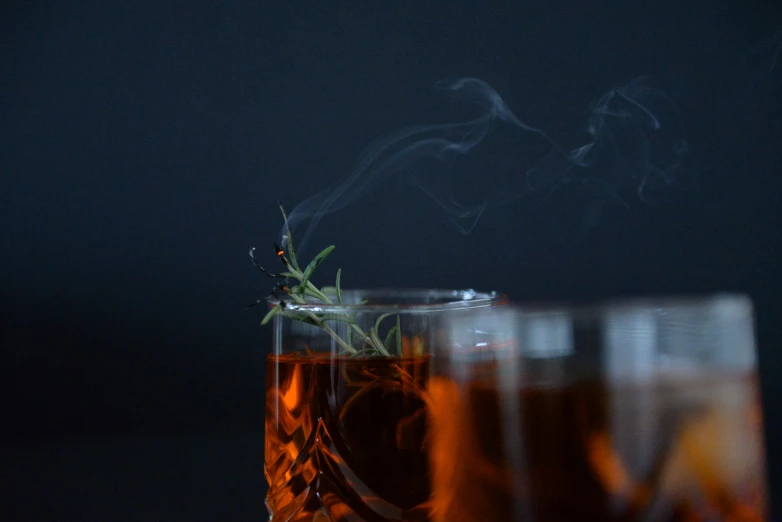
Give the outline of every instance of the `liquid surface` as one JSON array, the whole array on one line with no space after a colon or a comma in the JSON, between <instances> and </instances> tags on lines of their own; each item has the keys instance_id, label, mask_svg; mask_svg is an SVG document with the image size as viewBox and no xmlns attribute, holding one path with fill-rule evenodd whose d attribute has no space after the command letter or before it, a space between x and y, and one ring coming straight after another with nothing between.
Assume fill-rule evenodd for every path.
<instances>
[{"instance_id":1,"label":"liquid surface","mask_svg":"<svg viewBox=\"0 0 782 522\"><path fill-rule=\"evenodd\" d=\"M427 421L424 385L428 379L428 360L422 357L394 358L373 357L355 358L284 355L269 355L266 380L265 473L270 487L266 502L273 521L363 521L372 522L429 520L427 502L430 497L429 459L424 449Z\"/></svg>"},{"instance_id":2,"label":"liquid surface","mask_svg":"<svg viewBox=\"0 0 782 522\"><path fill-rule=\"evenodd\" d=\"M433 376L428 387L431 403L431 451L433 482L433 520L474 522L623 521L722 521L745 522L765 520L766 492L761 420L757 384L753 376L720 376L708 379L679 377L643 385L608 385L598 382L584 382L555 387L501 387L490 379L457 381L447 376ZM492 370L477 373L491 376Z\"/></svg>"}]
</instances>

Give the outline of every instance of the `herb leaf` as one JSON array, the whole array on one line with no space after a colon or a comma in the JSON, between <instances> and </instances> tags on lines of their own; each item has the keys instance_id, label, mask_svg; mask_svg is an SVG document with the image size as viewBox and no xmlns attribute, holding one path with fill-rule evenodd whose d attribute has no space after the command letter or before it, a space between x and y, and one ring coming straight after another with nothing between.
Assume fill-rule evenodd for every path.
<instances>
[{"instance_id":1,"label":"herb leaf","mask_svg":"<svg viewBox=\"0 0 782 522\"><path fill-rule=\"evenodd\" d=\"M303 288L306 287L312 275L315 270L328 256L335 248L335 245L330 245L318 254L309 264L306 268L301 279L301 293L303 293Z\"/></svg>"},{"instance_id":2,"label":"herb leaf","mask_svg":"<svg viewBox=\"0 0 782 522\"><path fill-rule=\"evenodd\" d=\"M386 356L390 355L381 341L375 328L370 328L368 336L372 346L374 344L373 348L380 352L381 354Z\"/></svg>"},{"instance_id":3,"label":"herb leaf","mask_svg":"<svg viewBox=\"0 0 782 522\"><path fill-rule=\"evenodd\" d=\"M310 288L306 286L300 285L296 285L291 288L292 293L301 295L305 295L316 298L320 298L320 294L317 293Z\"/></svg>"},{"instance_id":4,"label":"herb leaf","mask_svg":"<svg viewBox=\"0 0 782 522\"><path fill-rule=\"evenodd\" d=\"M341 287L341 269L340 267L337 271L336 277L335 290L336 296L339 304L343 304L342 294Z\"/></svg>"},{"instance_id":5,"label":"herb leaf","mask_svg":"<svg viewBox=\"0 0 782 522\"><path fill-rule=\"evenodd\" d=\"M384 344L386 349L390 353L391 344L395 335L398 340L400 339L399 326L393 326L388 332L386 336ZM397 346L397 351L400 351L401 356L401 352Z\"/></svg>"},{"instance_id":6,"label":"herb leaf","mask_svg":"<svg viewBox=\"0 0 782 522\"><path fill-rule=\"evenodd\" d=\"M278 313L284 308L280 305L276 305L265 315L261 322L261 325L265 325Z\"/></svg>"},{"instance_id":7,"label":"herb leaf","mask_svg":"<svg viewBox=\"0 0 782 522\"><path fill-rule=\"evenodd\" d=\"M375 324L375 330L378 331L381 323L384 319L392 315L394 315L390 313L386 313L378 317Z\"/></svg>"},{"instance_id":8,"label":"herb leaf","mask_svg":"<svg viewBox=\"0 0 782 522\"><path fill-rule=\"evenodd\" d=\"M287 213L284 208L281 202L278 201L278 205L282 214L284 220L286 240L283 245L284 248L286 243L287 243L290 260L291 263L296 270L300 272L301 270L298 264L294 248L292 232L290 227Z\"/></svg>"}]
</instances>

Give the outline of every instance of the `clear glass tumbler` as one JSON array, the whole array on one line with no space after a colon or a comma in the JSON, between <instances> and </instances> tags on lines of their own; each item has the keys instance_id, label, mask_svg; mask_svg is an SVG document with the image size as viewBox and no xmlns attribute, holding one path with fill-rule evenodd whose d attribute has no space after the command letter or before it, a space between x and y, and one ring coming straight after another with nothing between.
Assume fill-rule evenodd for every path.
<instances>
[{"instance_id":1,"label":"clear glass tumbler","mask_svg":"<svg viewBox=\"0 0 782 522\"><path fill-rule=\"evenodd\" d=\"M339 297L343 304L289 303L273 319L273 351L268 357L266 381L265 444L265 472L269 487L266 504L273 521L429 521L430 495L426 385L429 373L433 318L440 316L464 317L479 309L505 303L504 295L466 291L422 290L344 291Z\"/></svg>"},{"instance_id":2,"label":"clear glass tumbler","mask_svg":"<svg viewBox=\"0 0 782 522\"><path fill-rule=\"evenodd\" d=\"M610 302L595 306L510 306L481 310L457 320L438 318L436 350L432 357L427 391L430 404L430 450L434 521L539 521L761 521L767 518L767 488L751 302L745 297L725 295L699 299L674 299Z\"/></svg>"}]
</instances>

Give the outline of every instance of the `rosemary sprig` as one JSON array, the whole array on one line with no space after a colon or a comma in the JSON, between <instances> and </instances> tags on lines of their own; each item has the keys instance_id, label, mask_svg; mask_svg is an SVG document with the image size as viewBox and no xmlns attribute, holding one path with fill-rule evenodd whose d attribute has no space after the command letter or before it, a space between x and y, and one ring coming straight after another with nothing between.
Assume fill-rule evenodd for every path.
<instances>
[{"instance_id":1,"label":"rosemary sprig","mask_svg":"<svg viewBox=\"0 0 782 522\"><path fill-rule=\"evenodd\" d=\"M266 276L279 279L294 280L298 283L289 286L281 282L275 285L267 299L274 298L278 300L261 321L262 326L267 324L276 314L321 328L342 348L344 354L354 356L368 353L376 355L389 356L393 349L398 355L402 355L401 319L396 313L396 325L389 330L383 341L379 333L382 321L395 314L382 314L368 331L364 331L357 322L354 313L320 313L298 310L289 303L302 304L314 301L329 305L335 304L329 296L333 294L338 304L343 304L343 291L341 285L341 268L337 271L335 285L318 288L311 280L315 271L335 249L335 245L328 246L315 256L306 267L302 270L296 257L294 244L287 214L282 204L277 202L283 217L285 228L281 247L274 243L275 253L287 270L279 273L274 273L261 266L254 256L254 248L250 250L250 256L254 265ZM341 338L327 322L345 323L348 327L346 339ZM249 306L266 302L259 300Z\"/></svg>"}]
</instances>

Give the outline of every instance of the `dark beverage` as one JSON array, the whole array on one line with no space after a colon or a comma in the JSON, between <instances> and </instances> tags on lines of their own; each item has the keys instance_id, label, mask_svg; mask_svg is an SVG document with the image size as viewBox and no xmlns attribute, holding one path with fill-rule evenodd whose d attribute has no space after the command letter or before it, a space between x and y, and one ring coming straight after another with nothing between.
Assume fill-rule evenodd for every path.
<instances>
[{"instance_id":1,"label":"dark beverage","mask_svg":"<svg viewBox=\"0 0 782 522\"><path fill-rule=\"evenodd\" d=\"M266 503L274 521L363 521L372 522L428 520L428 505L430 490L428 457L424 449L427 421L424 393L429 367L428 357L332 357L328 354L303 355L269 355L266 379L265 472L269 487Z\"/></svg>"},{"instance_id":2,"label":"dark beverage","mask_svg":"<svg viewBox=\"0 0 782 522\"><path fill-rule=\"evenodd\" d=\"M766 496L760 407L756 379L751 375L671 376L641 384L607 384L597 379L551 384L506 385L487 376L496 375L507 362L471 363L470 376L458 381L451 375L434 377L430 383L433 496L433 520L453 522L534 522L726 521L764 521Z\"/></svg>"}]
</instances>

